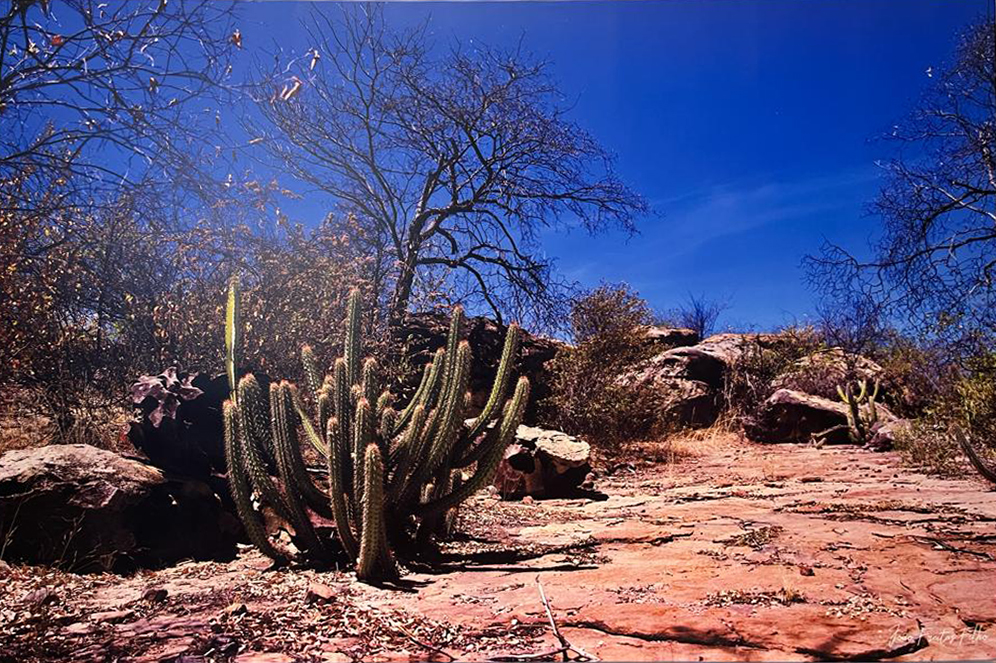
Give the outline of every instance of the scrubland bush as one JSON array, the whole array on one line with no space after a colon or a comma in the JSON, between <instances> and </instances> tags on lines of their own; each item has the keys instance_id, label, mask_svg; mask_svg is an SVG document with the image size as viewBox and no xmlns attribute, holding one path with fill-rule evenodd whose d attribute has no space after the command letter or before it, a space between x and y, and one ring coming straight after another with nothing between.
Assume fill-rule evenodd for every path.
<instances>
[{"instance_id":1,"label":"scrubland bush","mask_svg":"<svg viewBox=\"0 0 996 663\"><path fill-rule=\"evenodd\" d=\"M748 341L741 355L729 368L724 385L724 419L727 424L739 427L745 419L755 413L758 407L776 390L775 381L792 368L794 363L824 346L820 334L811 327L788 327L778 332L779 339L772 343L763 343L760 338ZM814 382L810 385L782 385L802 389L819 387L815 382L821 377L818 371L810 373L806 371L806 379ZM836 382L830 389L835 389Z\"/></svg>"},{"instance_id":2,"label":"scrubland bush","mask_svg":"<svg viewBox=\"0 0 996 663\"><path fill-rule=\"evenodd\" d=\"M0 216L0 237L5 248L0 256L0 309L5 311L0 331L0 388L9 395L0 406L5 417L39 415L47 424L19 429L34 431L37 440L0 440L0 445L24 446L50 440L61 442L85 441L105 447L115 446L118 436L114 424L127 416L123 404L126 386L141 374L155 374L172 364L184 370L217 373L223 369L221 343L225 283L232 272L244 274L245 320L254 332L244 354L247 365L264 374L298 377L297 353L304 338L311 340L320 356L330 356L345 314L345 303L350 287L360 287L369 301L376 301L366 262L345 235L306 231L286 222L267 232L241 225L225 228L206 222L183 231L168 232L136 222L124 203L115 216L75 220L70 233L48 223L22 224L13 212ZM368 331L375 329L376 311L368 319Z\"/></svg>"},{"instance_id":3,"label":"scrubland bush","mask_svg":"<svg viewBox=\"0 0 996 663\"><path fill-rule=\"evenodd\" d=\"M549 403L556 425L566 432L583 436L598 446L609 449L624 441L644 438L652 435L660 424L653 408L653 394L650 389L621 385L618 377L654 352L644 340L644 326L654 323L654 316L646 302L627 286L605 284L576 299L573 304L570 319L575 345L561 350L552 363L553 385Z\"/></svg>"}]
</instances>

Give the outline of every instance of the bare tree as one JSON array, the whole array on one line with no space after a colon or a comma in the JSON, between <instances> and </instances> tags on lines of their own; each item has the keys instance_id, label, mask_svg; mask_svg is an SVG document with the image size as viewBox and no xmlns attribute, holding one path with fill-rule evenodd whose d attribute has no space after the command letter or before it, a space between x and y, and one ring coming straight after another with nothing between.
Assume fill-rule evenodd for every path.
<instances>
[{"instance_id":1,"label":"bare tree","mask_svg":"<svg viewBox=\"0 0 996 663\"><path fill-rule=\"evenodd\" d=\"M648 211L648 204L615 176L611 157L592 137L568 118L569 108L549 75L548 63L532 60L519 49L504 51L478 46L443 51L429 43L424 27L394 32L387 28L379 5L352 5L334 18L317 9L308 27L312 49L262 76L257 87L257 112L248 113L247 126L255 140L262 140L284 169L338 202L337 219L358 220L377 269L373 279L386 287L390 320L396 321L407 309L423 275L442 268L461 299L487 307L500 319L506 314L549 323L548 309L561 296L549 261L535 246L540 228L574 223L594 232L612 225L633 231L635 217Z\"/></svg>"},{"instance_id":2,"label":"bare tree","mask_svg":"<svg viewBox=\"0 0 996 663\"><path fill-rule=\"evenodd\" d=\"M170 2L156 0L122 3L99 3L92 0L12 0L0 8L0 185L32 193L29 204L10 211L41 216L71 207L78 216L81 206L115 201L123 189L139 192L154 183L169 184L148 197L147 205L164 196L171 203L179 190L200 191L211 178L204 178L205 164L214 162L215 145L205 140L206 128L215 125L217 108L205 103L229 73L227 55L232 47L230 6L205 0Z\"/></svg>"},{"instance_id":3,"label":"bare tree","mask_svg":"<svg viewBox=\"0 0 996 663\"><path fill-rule=\"evenodd\" d=\"M214 213L226 188L215 172L219 141L208 140L215 130L230 52L237 47L230 5L207 0L110 2L87 0L0 0L0 309L4 312L0 326L0 381L40 387L58 408L57 417L69 417L70 401L79 399L81 389L108 380L110 368L123 366L121 330L133 321L137 300L147 305L176 276L167 246L176 228L186 223L192 209Z\"/></svg>"},{"instance_id":4,"label":"bare tree","mask_svg":"<svg viewBox=\"0 0 996 663\"><path fill-rule=\"evenodd\" d=\"M973 26L961 36L954 63L945 71L927 70L933 81L915 110L885 138L900 146L896 157L884 165L887 180L871 210L883 220L883 232L872 260L862 261L838 245L827 244L819 256L807 258L810 280L827 299L845 302L851 299L870 300L905 327L973 344L996 333L996 290L993 279L996 266L996 24L990 19Z\"/></svg>"},{"instance_id":5,"label":"bare tree","mask_svg":"<svg viewBox=\"0 0 996 663\"><path fill-rule=\"evenodd\" d=\"M697 295L689 293L684 303L677 307L672 316L676 325L681 327L694 330L700 338L704 338L713 333L717 322L722 313L729 308L728 303L707 298L703 293Z\"/></svg>"}]
</instances>

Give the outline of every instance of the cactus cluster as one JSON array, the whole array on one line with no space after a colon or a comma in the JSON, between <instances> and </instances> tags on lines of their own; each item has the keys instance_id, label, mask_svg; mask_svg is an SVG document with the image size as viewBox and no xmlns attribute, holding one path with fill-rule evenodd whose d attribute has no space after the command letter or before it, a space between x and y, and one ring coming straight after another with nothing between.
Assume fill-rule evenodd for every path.
<instances>
[{"instance_id":1,"label":"cactus cluster","mask_svg":"<svg viewBox=\"0 0 996 663\"><path fill-rule=\"evenodd\" d=\"M841 400L847 407L848 434L853 443L864 444L870 440L872 428L878 422L878 415L876 405L879 389L879 382L875 381L872 390L868 392L868 384L866 380L860 380L856 392L851 383L847 383L844 387L837 385L837 393Z\"/></svg>"},{"instance_id":2,"label":"cactus cluster","mask_svg":"<svg viewBox=\"0 0 996 663\"><path fill-rule=\"evenodd\" d=\"M238 513L253 544L277 562L289 558L267 537L257 503L264 504L292 525L295 545L310 560L328 560L340 549L351 560L361 581L381 581L398 575L397 556L414 557L450 526L460 503L490 483L522 418L529 392L528 380L520 378L509 396L511 376L519 340L519 328L510 325L490 395L480 415L468 423L471 347L461 338L464 318L460 307L453 312L446 347L438 350L408 404L396 408L394 395L381 387L377 362L372 357L361 361L361 300L357 290L350 294L343 356L335 360L331 373L325 376L313 351L306 345L301 352L306 383L305 396L289 381L271 382L267 395L251 373L236 380L239 325L237 282L230 286L226 324L226 364L233 396L223 407L229 480ZM305 464L299 432L324 460L328 480L316 481L317 472ZM309 511L335 521L335 541L322 539L313 524ZM273 480L267 466L275 464L279 482Z\"/></svg>"},{"instance_id":3,"label":"cactus cluster","mask_svg":"<svg viewBox=\"0 0 996 663\"><path fill-rule=\"evenodd\" d=\"M859 380L857 384L857 389L850 383L837 386L837 392L841 401L847 408L847 424L836 426L815 434L812 439L818 444L822 444L829 434L839 430L846 429L851 442L857 444L865 444L871 440L873 433L873 428L878 421L878 413L876 403L879 391L879 382L875 381L871 391L868 390L868 384L866 380Z\"/></svg>"}]
</instances>

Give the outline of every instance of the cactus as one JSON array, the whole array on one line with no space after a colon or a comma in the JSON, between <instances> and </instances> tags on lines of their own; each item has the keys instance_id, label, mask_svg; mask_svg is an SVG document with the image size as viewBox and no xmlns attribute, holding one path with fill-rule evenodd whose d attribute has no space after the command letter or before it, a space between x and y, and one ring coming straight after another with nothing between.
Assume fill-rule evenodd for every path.
<instances>
[{"instance_id":1,"label":"cactus","mask_svg":"<svg viewBox=\"0 0 996 663\"><path fill-rule=\"evenodd\" d=\"M239 380L226 407L225 420L230 482L238 510L254 545L276 561L288 557L265 538L252 493L259 503L270 507L293 528L295 545L308 560L330 561L337 548L353 564L360 581L377 582L397 577L398 562L428 553L434 539L448 534L461 503L492 481L505 450L522 419L529 393L529 382L521 377L512 391L510 383L519 341L519 328L514 324L509 327L496 377L483 411L467 425L471 346L461 339L464 320L460 307L453 312L446 347L436 352L410 402L396 408L394 395L381 389L378 363L372 357L361 361L361 300L357 290L350 293L343 356L335 361L330 375L322 376L314 352L305 345L301 355L309 398L305 398L287 381L271 384L268 409L259 384L250 373ZM329 481L321 487L317 486L303 457L298 430L325 461ZM335 544L322 538L312 523L310 511L335 520ZM226 363L234 376L238 331L226 328ZM238 324L237 285L232 281L226 327ZM280 489L267 471L265 458L276 458Z\"/></svg>"},{"instance_id":2,"label":"cactus","mask_svg":"<svg viewBox=\"0 0 996 663\"><path fill-rule=\"evenodd\" d=\"M851 383L841 386L837 385L837 392L841 401L847 408L847 424L835 426L813 435L814 442L821 446L830 433L840 430L847 430L849 439L856 444L866 444L871 440L873 433L873 428L878 421L878 413L876 403L879 391L879 382L875 381L871 391L868 391L868 384L866 380L859 380L857 384L857 392Z\"/></svg>"}]
</instances>

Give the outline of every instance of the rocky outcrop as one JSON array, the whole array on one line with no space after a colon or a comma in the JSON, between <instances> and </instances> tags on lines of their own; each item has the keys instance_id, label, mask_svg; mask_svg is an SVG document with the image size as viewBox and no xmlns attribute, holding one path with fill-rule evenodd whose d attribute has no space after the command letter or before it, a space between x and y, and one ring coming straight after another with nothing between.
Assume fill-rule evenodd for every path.
<instances>
[{"instance_id":1,"label":"rocky outcrop","mask_svg":"<svg viewBox=\"0 0 996 663\"><path fill-rule=\"evenodd\" d=\"M186 558L202 560L233 558L241 529L236 520L224 510L214 492L202 481L169 479L159 468L88 445L54 445L34 449L11 451L0 456L0 541L6 541L5 558L28 563L54 564L77 571L128 571L138 567L156 567Z\"/></svg>"},{"instance_id":2,"label":"rocky outcrop","mask_svg":"<svg viewBox=\"0 0 996 663\"><path fill-rule=\"evenodd\" d=\"M517 429L515 441L507 448L494 483L503 498L519 498L527 495L548 497L567 496L576 492L582 485L591 471L590 458L590 448L587 442L559 431L549 430L523 425Z\"/></svg>"},{"instance_id":3,"label":"rocky outcrop","mask_svg":"<svg viewBox=\"0 0 996 663\"><path fill-rule=\"evenodd\" d=\"M466 337L471 344L473 351L470 385L474 406L480 408L486 402L500 358L505 336L505 328L489 318L473 317L466 320ZM517 366L518 374L528 377L531 385L530 400L525 416L526 423L537 423L540 418L539 404L551 394L551 376L548 364L564 344L554 340L533 335L524 331ZM449 324L448 316L424 313L410 315L397 335L397 340L404 345L407 355L417 369L416 375L421 376L421 367L430 361L434 352L445 345Z\"/></svg>"},{"instance_id":4,"label":"rocky outcrop","mask_svg":"<svg viewBox=\"0 0 996 663\"><path fill-rule=\"evenodd\" d=\"M670 349L651 358L634 370L620 377L620 383L638 388L650 388L658 394L659 417L676 426L706 427L715 422L722 408L723 391L729 370L750 347L769 349L785 341L777 334L737 334L727 333L712 336L695 345Z\"/></svg>"},{"instance_id":5,"label":"rocky outcrop","mask_svg":"<svg viewBox=\"0 0 996 663\"><path fill-rule=\"evenodd\" d=\"M645 328L644 336L644 340L647 345L664 350L680 347L692 346L698 344L701 340L698 333L692 329L663 326L650 326Z\"/></svg>"},{"instance_id":6,"label":"rocky outcrop","mask_svg":"<svg viewBox=\"0 0 996 663\"><path fill-rule=\"evenodd\" d=\"M764 443L783 443L788 442L805 443L811 441L814 435L847 424L847 407L843 403L818 396L788 389L780 389L765 401L758 411L745 425L745 433L749 439ZM848 444L852 442L845 427L828 433L824 438L824 444ZM878 422L876 430L897 421L896 417L883 406L877 404Z\"/></svg>"}]
</instances>

